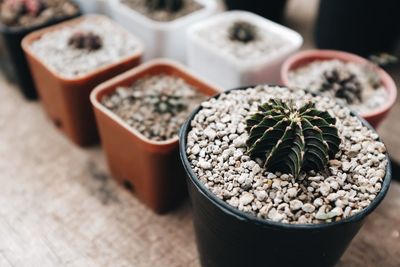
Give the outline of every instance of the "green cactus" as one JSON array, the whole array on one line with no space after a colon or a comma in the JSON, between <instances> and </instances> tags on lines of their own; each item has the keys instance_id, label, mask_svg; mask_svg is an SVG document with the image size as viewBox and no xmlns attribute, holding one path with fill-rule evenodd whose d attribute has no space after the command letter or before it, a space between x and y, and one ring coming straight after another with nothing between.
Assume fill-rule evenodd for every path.
<instances>
[{"instance_id":1,"label":"green cactus","mask_svg":"<svg viewBox=\"0 0 400 267\"><path fill-rule=\"evenodd\" d=\"M296 177L303 171L308 171L312 170L319 171L325 169L329 159L334 157L339 150L341 140L338 135L338 131L335 125L336 119L330 116L328 112L320 111L315 108L315 103L310 102L299 108L294 105L293 101L286 102L273 99L259 107L259 111L253 115L246 121L249 137L247 141L248 153L252 159L258 158L262 159L264 163L264 167L267 171L276 172L289 173Z\"/></svg>"},{"instance_id":2,"label":"green cactus","mask_svg":"<svg viewBox=\"0 0 400 267\"><path fill-rule=\"evenodd\" d=\"M176 12L180 10L183 6L184 2L183 0L146 0L146 6L152 11L161 10L165 10L171 12Z\"/></svg>"},{"instance_id":3,"label":"green cactus","mask_svg":"<svg viewBox=\"0 0 400 267\"><path fill-rule=\"evenodd\" d=\"M228 30L229 34L229 38L233 41L235 41L245 43L251 42L257 38L257 28L253 24L243 21L236 21Z\"/></svg>"}]
</instances>

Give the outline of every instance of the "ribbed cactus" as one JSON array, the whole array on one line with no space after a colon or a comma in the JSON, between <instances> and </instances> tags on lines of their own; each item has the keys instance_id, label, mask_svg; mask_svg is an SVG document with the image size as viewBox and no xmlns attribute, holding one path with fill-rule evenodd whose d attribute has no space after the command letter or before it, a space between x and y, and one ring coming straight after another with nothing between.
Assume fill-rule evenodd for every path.
<instances>
[{"instance_id":1,"label":"ribbed cactus","mask_svg":"<svg viewBox=\"0 0 400 267\"><path fill-rule=\"evenodd\" d=\"M240 42L245 43L251 42L257 38L257 31L256 26L250 23L243 21L236 21L229 29L229 37L232 41L236 41Z\"/></svg>"},{"instance_id":2,"label":"ribbed cactus","mask_svg":"<svg viewBox=\"0 0 400 267\"><path fill-rule=\"evenodd\" d=\"M146 4L149 9L153 11L158 10L165 10L170 12L174 12L178 11L182 8L184 3L183 0L146 0Z\"/></svg>"},{"instance_id":3,"label":"ribbed cactus","mask_svg":"<svg viewBox=\"0 0 400 267\"><path fill-rule=\"evenodd\" d=\"M259 107L259 111L253 115L246 121L249 137L247 141L248 153L252 158L261 158L264 162L264 166L267 171L275 172L290 173L296 178L302 170L307 171L313 170L318 171L323 170L326 166L330 158L333 158L339 150L341 140L338 135L338 131L335 125L336 119L330 116L328 112L316 110L314 102L310 102L299 108L298 109L292 101L287 102L280 100L273 100L273 99Z\"/></svg>"},{"instance_id":4,"label":"ribbed cactus","mask_svg":"<svg viewBox=\"0 0 400 267\"><path fill-rule=\"evenodd\" d=\"M94 33L90 32L82 31L78 31L71 36L68 41L68 45L76 49L81 49L91 51L97 50L101 48L103 44L101 37Z\"/></svg>"}]
</instances>

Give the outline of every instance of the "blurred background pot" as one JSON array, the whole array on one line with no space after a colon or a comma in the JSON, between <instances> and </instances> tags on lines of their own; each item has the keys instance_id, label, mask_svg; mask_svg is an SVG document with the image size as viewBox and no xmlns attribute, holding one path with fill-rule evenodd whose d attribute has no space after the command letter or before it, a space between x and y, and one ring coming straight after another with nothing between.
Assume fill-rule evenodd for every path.
<instances>
[{"instance_id":1,"label":"blurred background pot","mask_svg":"<svg viewBox=\"0 0 400 267\"><path fill-rule=\"evenodd\" d=\"M228 10L243 10L252 12L271 20L277 22L282 22L287 0L260 1L244 0L224 0L225 3Z\"/></svg>"},{"instance_id":2,"label":"blurred background pot","mask_svg":"<svg viewBox=\"0 0 400 267\"><path fill-rule=\"evenodd\" d=\"M1 45L0 56L0 65L8 80L18 84L19 88L26 98L31 99L37 99L37 94L24 52L21 46L21 42L25 36L34 31L59 23L80 16L80 11L78 13L72 16L61 17L52 19L44 23L32 26L15 27L11 27L1 24L0 25L0 41Z\"/></svg>"},{"instance_id":3,"label":"blurred background pot","mask_svg":"<svg viewBox=\"0 0 400 267\"><path fill-rule=\"evenodd\" d=\"M355 0L351 1L341 0L320 0L319 13L316 21L315 30L315 41L318 48L325 49L331 49L347 51L364 56L368 56L380 52L385 52L392 53L399 39L400 31L398 13L400 9L400 2L395 0L384 0L380 1L372 0Z\"/></svg>"},{"instance_id":4,"label":"blurred background pot","mask_svg":"<svg viewBox=\"0 0 400 267\"><path fill-rule=\"evenodd\" d=\"M92 90L99 84L140 64L143 51L143 47L140 41L137 40L138 47L128 55L118 61L105 65L86 74L75 77L67 77L59 73L49 66L31 50L31 44L42 37L44 34L61 29L64 27L75 25L80 23L87 18L109 20L107 17L98 15L89 15L59 24L30 34L23 41L22 45L28 60L40 98L46 112L57 128L59 128L71 141L80 146L88 146L98 143L98 134L93 111L91 106L89 97ZM115 28L130 35L127 31L115 23Z\"/></svg>"},{"instance_id":5,"label":"blurred background pot","mask_svg":"<svg viewBox=\"0 0 400 267\"><path fill-rule=\"evenodd\" d=\"M188 66L207 79L226 89L242 86L264 83L277 83L280 78L280 68L285 59L298 50L301 46L303 42L303 38L296 32L284 26L278 24L253 13L245 11L229 11L217 15L195 24L189 28L187 36L187 45L186 49ZM206 39L206 34L213 34L212 30L228 22L232 24L237 21L243 21L256 26L259 30L267 35L273 35L283 40L276 48L269 51L265 51L255 58L247 58L233 54L231 50L225 49L228 45L221 47L216 44L215 37ZM248 51L249 47L245 44L239 48L242 51ZM221 34L221 38L227 38L226 36Z\"/></svg>"},{"instance_id":6,"label":"blurred background pot","mask_svg":"<svg viewBox=\"0 0 400 267\"><path fill-rule=\"evenodd\" d=\"M283 85L290 86L289 76L289 72L317 60L332 60L336 59L345 62L353 62L357 64L364 65L370 64L372 63L359 56L353 54L340 51L330 50L309 50L305 51L302 51L295 54L287 59L282 66L281 73L281 81ZM386 103L379 108L368 113L361 114L362 117L370 123L373 127L377 128L382 123L389 113L396 101L397 95L397 88L395 83L389 74L377 66L375 70L381 80L383 87L388 91L388 99Z\"/></svg>"},{"instance_id":7,"label":"blurred background pot","mask_svg":"<svg viewBox=\"0 0 400 267\"><path fill-rule=\"evenodd\" d=\"M181 130L180 139L180 155L188 177L187 181L193 209L193 218L197 244L200 256L200 260L203 267L215 267L228 266L232 267L255 266L284 267L302 266L313 267L331 267L335 265L363 224L366 218L380 203L384 198L389 188L391 177L391 169L390 162L387 168L381 191L368 207L361 212L355 215L337 222L322 224L296 225L280 223L264 220L240 211L218 198L206 188L194 173L186 153L187 136L191 129L191 122L201 108L200 106L189 118ZM359 118L367 128L373 129L365 120ZM247 88L236 89L242 90Z\"/></svg>"},{"instance_id":8,"label":"blurred background pot","mask_svg":"<svg viewBox=\"0 0 400 267\"><path fill-rule=\"evenodd\" d=\"M105 152L110 170L114 178L121 184L125 185L128 189L132 189L136 196L147 206L157 213L164 213L175 207L187 193L185 182L185 176L179 156L178 138L162 141L153 141L143 135L136 129L130 126L118 116L104 106L101 101L104 96L109 95L116 91L118 87L128 87L141 78L151 75L163 74L176 76L181 78L207 96L216 94L218 89L202 81L181 65L173 61L158 59L146 63L98 86L91 95L91 101L94 107L97 123L99 128L102 145Z\"/></svg>"},{"instance_id":9,"label":"blurred background pot","mask_svg":"<svg viewBox=\"0 0 400 267\"><path fill-rule=\"evenodd\" d=\"M220 11L216 1L212 0L194 0L203 6L201 9L171 21L165 22L157 21L150 18L122 3L121 0L115 0L110 2L112 17L119 23L125 27L144 41L146 46L146 50L144 56L145 60L163 57L174 59L185 63L186 32L187 28L194 23L202 20Z\"/></svg>"}]
</instances>

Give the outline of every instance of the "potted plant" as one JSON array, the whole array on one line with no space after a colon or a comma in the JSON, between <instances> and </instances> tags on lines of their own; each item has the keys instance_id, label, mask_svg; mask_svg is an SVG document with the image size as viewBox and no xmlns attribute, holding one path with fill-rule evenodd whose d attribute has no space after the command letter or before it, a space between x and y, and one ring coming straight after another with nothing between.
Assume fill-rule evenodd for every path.
<instances>
[{"instance_id":1,"label":"potted plant","mask_svg":"<svg viewBox=\"0 0 400 267\"><path fill-rule=\"evenodd\" d=\"M91 14L101 14L108 15L110 14L109 9L110 9L109 4L110 1L115 1L113 0L75 0L76 2L80 7L83 13L86 14L90 13Z\"/></svg>"},{"instance_id":2,"label":"potted plant","mask_svg":"<svg viewBox=\"0 0 400 267\"><path fill-rule=\"evenodd\" d=\"M188 32L187 57L188 65L204 77L218 84L226 89L253 84L268 82L275 83L279 81L279 76L280 66L286 58L300 47L303 41L301 36L297 33L287 28L252 13L241 11L230 11L218 15L198 23L190 28Z\"/></svg>"},{"instance_id":3,"label":"potted plant","mask_svg":"<svg viewBox=\"0 0 400 267\"><path fill-rule=\"evenodd\" d=\"M163 213L168 211L176 205L185 195L185 175L179 159L178 138L179 129L191 111L205 98L216 93L218 89L202 81L179 64L172 61L159 59L150 61L142 65L98 86L91 94L91 101L94 107L101 138L103 148L106 154L111 173L120 183L133 190L141 201L157 213Z\"/></svg>"},{"instance_id":4,"label":"potted plant","mask_svg":"<svg viewBox=\"0 0 400 267\"><path fill-rule=\"evenodd\" d=\"M34 80L44 107L49 116L56 126L70 138L76 145L87 146L96 143L98 139L94 115L89 100L90 93L94 87L106 80L136 66L140 63L143 47L141 41L124 29L106 17L98 15L88 15L83 17L56 25L33 33L24 38L22 45L27 57Z\"/></svg>"},{"instance_id":5,"label":"potted plant","mask_svg":"<svg viewBox=\"0 0 400 267\"><path fill-rule=\"evenodd\" d=\"M315 39L317 47L321 49L330 49L341 50L365 56L386 51L392 53L400 36L398 17L399 4L397 1L387 0L380 1L370 0L360 0L352 1L340 0L336 1L324 0L320 0L319 9L315 27Z\"/></svg>"},{"instance_id":6,"label":"potted plant","mask_svg":"<svg viewBox=\"0 0 400 267\"><path fill-rule=\"evenodd\" d=\"M294 266L333 267L363 224L364 220L381 202L388 190L391 178L391 169L385 146L380 140L378 135L368 123L331 98L313 95L302 90L294 90L283 87L262 85L254 87L238 89L223 93L203 103L190 117L182 128L180 136L180 155L188 176L189 192L193 207L193 217L201 263L203 267L226 266L253 266L290 267Z\"/></svg>"},{"instance_id":7,"label":"potted plant","mask_svg":"<svg viewBox=\"0 0 400 267\"><path fill-rule=\"evenodd\" d=\"M348 105L376 128L385 118L396 101L397 93L397 89L393 80L383 69L361 57L341 51L321 50L310 50L300 52L289 58L283 65L281 73L281 79L283 84L287 86L307 88L313 92L321 93L328 96L335 97L343 104Z\"/></svg>"},{"instance_id":8,"label":"potted plant","mask_svg":"<svg viewBox=\"0 0 400 267\"><path fill-rule=\"evenodd\" d=\"M21 46L21 42L24 37L31 32L78 16L80 12L79 8L70 0L0 0L0 41L2 49L0 54L1 66L7 78L11 81L18 83L21 91L28 99L35 99L37 95L35 90L30 72L23 52Z\"/></svg>"},{"instance_id":9,"label":"potted plant","mask_svg":"<svg viewBox=\"0 0 400 267\"><path fill-rule=\"evenodd\" d=\"M186 29L194 23L210 16L218 12L218 7L216 2L212 0L169 0L165 1L157 0L118 0L110 2L112 16L122 25L145 41L146 47L145 60L160 57L166 57L181 61L185 60Z\"/></svg>"},{"instance_id":10,"label":"potted plant","mask_svg":"<svg viewBox=\"0 0 400 267\"><path fill-rule=\"evenodd\" d=\"M257 1L235 0L224 0L228 10L243 10L255 13L266 18L279 23L282 21L287 1L285 0L263 1Z\"/></svg>"}]
</instances>

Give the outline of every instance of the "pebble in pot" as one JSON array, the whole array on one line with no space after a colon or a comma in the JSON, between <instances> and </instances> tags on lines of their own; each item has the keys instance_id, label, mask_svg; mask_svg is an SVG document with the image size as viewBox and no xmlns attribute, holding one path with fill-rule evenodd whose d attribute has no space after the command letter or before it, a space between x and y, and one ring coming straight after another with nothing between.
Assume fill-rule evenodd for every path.
<instances>
[{"instance_id":1,"label":"pebble in pot","mask_svg":"<svg viewBox=\"0 0 400 267\"><path fill-rule=\"evenodd\" d=\"M202 266L277 266L281 267L298 266L324 267L334 266L360 228L366 216L376 208L387 192L391 177L391 170L385 147L369 124L331 98L313 95L302 90L294 90L283 87L263 85L229 91L202 103L201 108L195 111L181 131L181 157L188 175L189 191L193 206L194 222Z\"/></svg>"},{"instance_id":2,"label":"pebble in pot","mask_svg":"<svg viewBox=\"0 0 400 267\"><path fill-rule=\"evenodd\" d=\"M1 0L0 5L0 47L2 47L0 55L1 64L0 65L6 76L9 80L17 83L24 96L30 99L36 99L37 93L31 75L26 58L21 47L21 42L24 37L33 31L70 19L79 15L80 11L73 1L67 0Z\"/></svg>"},{"instance_id":3,"label":"pebble in pot","mask_svg":"<svg viewBox=\"0 0 400 267\"><path fill-rule=\"evenodd\" d=\"M139 64L143 49L142 42L121 27L106 17L97 15L90 15L32 33L23 40L23 47L27 56L38 91L45 109L54 124L74 143L81 146L88 146L94 144L98 141L97 129L89 98L90 92L99 84Z\"/></svg>"},{"instance_id":4,"label":"pebble in pot","mask_svg":"<svg viewBox=\"0 0 400 267\"><path fill-rule=\"evenodd\" d=\"M274 83L278 82L279 78L280 67L283 62L289 55L297 50L302 45L302 37L297 33L287 28L270 21L252 13L241 11L230 11L208 19L192 26L188 32L188 44L186 52L189 66L200 74L206 78L227 89L247 85L267 82ZM209 68L211 63L215 68Z\"/></svg>"}]
</instances>

